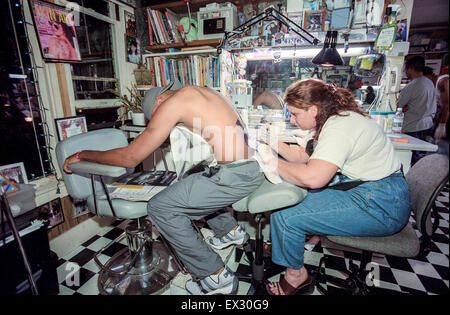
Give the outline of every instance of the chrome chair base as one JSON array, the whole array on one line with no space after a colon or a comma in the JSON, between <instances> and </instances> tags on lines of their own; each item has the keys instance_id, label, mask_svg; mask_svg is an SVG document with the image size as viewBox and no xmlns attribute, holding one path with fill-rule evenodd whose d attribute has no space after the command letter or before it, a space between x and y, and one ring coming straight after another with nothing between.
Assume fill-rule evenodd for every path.
<instances>
[{"instance_id":1,"label":"chrome chair base","mask_svg":"<svg viewBox=\"0 0 450 315\"><path fill-rule=\"evenodd\" d=\"M126 227L125 232L127 239L128 247L121 250L111 257L104 266L100 265L101 269L98 280L98 286L100 294L105 295L140 295L159 294L169 287L170 281L179 273L179 268L174 258L161 241L152 240L151 227L151 223L147 220L133 221Z\"/></svg>"}]
</instances>

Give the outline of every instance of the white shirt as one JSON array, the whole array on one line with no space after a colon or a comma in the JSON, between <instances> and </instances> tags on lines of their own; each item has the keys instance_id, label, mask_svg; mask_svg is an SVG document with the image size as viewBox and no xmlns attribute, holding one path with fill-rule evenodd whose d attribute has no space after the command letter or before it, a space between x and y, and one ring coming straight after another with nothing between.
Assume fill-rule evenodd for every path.
<instances>
[{"instance_id":1,"label":"white shirt","mask_svg":"<svg viewBox=\"0 0 450 315\"><path fill-rule=\"evenodd\" d=\"M437 104L436 92L432 81L423 76L413 80L403 88L400 94L400 98L397 104L398 107L403 107L408 104L408 109L404 114L402 132L412 132L430 129L433 125L433 118L436 112Z\"/></svg>"},{"instance_id":2,"label":"white shirt","mask_svg":"<svg viewBox=\"0 0 450 315\"><path fill-rule=\"evenodd\" d=\"M398 157L395 155L393 145L379 125L374 120L369 117L365 117L353 111L349 111L340 113L348 116L333 116L328 119L323 126L313 153L309 159L319 159L332 163L337 166L342 174L352 179L367 181L382 179L401 169L401 163Z\"/></svg>"}]
</instances>

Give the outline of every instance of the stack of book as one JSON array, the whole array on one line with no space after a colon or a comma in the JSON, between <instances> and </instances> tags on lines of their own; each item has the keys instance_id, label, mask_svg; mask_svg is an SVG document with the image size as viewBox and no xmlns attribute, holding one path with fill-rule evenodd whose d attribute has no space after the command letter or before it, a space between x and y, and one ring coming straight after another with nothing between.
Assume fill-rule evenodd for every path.
<instances>
[{"instance_id":1,"label":"stack of book","mask_svg":"<svg viewBox=\"0 0 450 315\"><path fill-rule=\"evenodd\" d=\"M147 63L149 70L153 73L152 77L155 78L155 86L165 86L173 78L177 78L183 86L187 85L206 86L217 88L220 86L220 71L219 56L208 56L192 55L188 57L178 58L156 57L147 57Z\"/></svg>"},{"instance_id":2,"label":"stack of book","mask_svg":"<svg viewBox=\"0 0 450 315\"><path fill-rule=\"evenodd\" d=\"M149 39L150 45L161 44L183 43L181 35L178 29L178 17L174 12L169 9L161 10L153 10L147 7L147 17L149 33Z\"/></svg>"}]
</instances>

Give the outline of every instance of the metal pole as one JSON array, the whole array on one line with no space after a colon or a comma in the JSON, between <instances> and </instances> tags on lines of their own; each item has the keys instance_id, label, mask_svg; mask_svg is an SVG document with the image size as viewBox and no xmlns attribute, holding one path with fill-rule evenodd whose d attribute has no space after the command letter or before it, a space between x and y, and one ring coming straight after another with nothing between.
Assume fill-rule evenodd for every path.
<instances>
[{"instance_id":1,"label":"metal pole","mask_svg":"<svg viewBox=\"0 0 450 315\"><path fill-rule=\"evenodd\" d=\"M34 280L31 268L19 233L12 214L10 208L9 203L3 190L3 188L0 188L1 199L1 214L5 213L8 223L12 231L14 237L18 244L23 260L27 274L31 289L33 295L39 295L36 284ZM6 243L3 242L3 245L6 246Z\"/></svg>"}]
</instances>

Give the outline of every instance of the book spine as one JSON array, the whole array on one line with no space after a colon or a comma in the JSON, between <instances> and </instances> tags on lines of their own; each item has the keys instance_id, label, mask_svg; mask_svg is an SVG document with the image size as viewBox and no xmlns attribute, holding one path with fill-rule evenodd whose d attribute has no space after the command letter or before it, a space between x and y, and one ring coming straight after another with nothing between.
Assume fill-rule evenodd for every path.
<instances>
[{"instance_id":1,"label":"book spine","mask_svg":"<svg viewBox=\"0 0 450 315\"><path fill-rule=\"evenodd\" d=\"M166 10L165 15L165 20L167 20L168 25L169 29L169 33L171 34L172 39L174 43L178 43L179 42L177 38L176 37L175 33L176 29L174 29L174 27L170 19L168 12Z\"/></svg>"},{"instance_id":2,"label":"book spine","mask_svg":"<svg viewBox=\"0 0 450 315\"><path fill-rule=\"evenodd\" d=\"M182 85L183 86L184 86L184 82L182 73L181 60L177 60L177 63L179 71L179 75L180 81Z\"/></svg>"},{"instance_id":3,"label":"book spine","mask_svg":"<svg viewBox=\"0 0 450 315\"><path fill-rule=\"evenodd\" d=\"M149 10L151 9L147 8L147 17L148 33L148 37L150 44L150 46L153 45L152 23L151 24L150 18L150 14Z\"/></svg>"},{"instance_id":4,"label":"book spine","mask_svg":"<svg viewBox=\"0 0 450 315\"><path fill-rule=\"evenodd\" d=\"M166 86L167 85L165 71L164 62L163 58L160 58L160 65L162 86Z\"/></svg>"},{"instance_id":5,"label":"book spine","mask_svg":"<svg viewBox=\"0 0 450 315\"><path fill-rule=\"evenodd\" d=\"M160 38L160 43L162 44L166 44L165 39L163 35L162 25L160 23L159 16L157 12L157 10L152 10L152 12L154 16L155 23L157 27L159 36Z\"/></svg>"},{"instance_id":6,"label":"book spine","mask_svg":"<svg viewBox=\"0 0 450 315\"><path fill-rule=\"evenodd\" d=\"M159 63L159 57L154 57L153 60L154 61L155 75L157 86L161 86L160 74Z\"/></svg>"},{"instance_id":7,"label":"book spine","mask_svg":"<svg viewBox=\"0 0 450 315\"><path fill-rule=\"evenodd\" d=\"M151 17L151 23L154 35L155 35L155 38L158 44L161 44L162 42L159 33L157 25L157 21L155 20L155 16L153 10L149 9Z\"/></svg>"},{"instance_id":8,"label":"book spine","mask_svg":"<svg viewBox=\"0 0 450 315\"><path fill-rule=\"evenodd\" d=\"M174 43L174 39L171 30L171 28L167 19L166 15L162 12L160 12L161 18L163 25L165 28L167 35L168 38L171 43Z\"/></svg>"},{"instance_id":9,"label":"book spine","mask_svg":"<svg viewBox=\"0 0 450 315\"><path fill-rule=\"evenodd\" d=\"M166 29L165 28L161 13L159 10L156 10L157 18L158 18L158 22L160 25L165 42L165 44L168 44L169 42L169 40Z\"/></svg>"}]
</instances>

